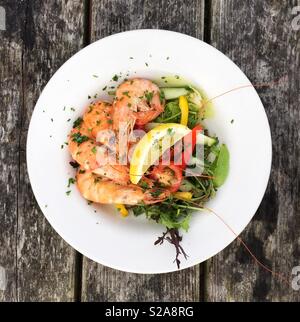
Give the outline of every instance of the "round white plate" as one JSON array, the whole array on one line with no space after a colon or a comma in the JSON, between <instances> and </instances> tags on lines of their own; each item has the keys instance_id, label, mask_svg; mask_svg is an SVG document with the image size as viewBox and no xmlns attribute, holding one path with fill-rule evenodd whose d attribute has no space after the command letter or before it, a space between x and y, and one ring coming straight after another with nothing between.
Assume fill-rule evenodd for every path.
<instances>
[{"instance_id":1,"label":"round white plate","mask_svg":"<svg viewBox=\"0 0 300 322\"><path fill-rule=\"evenodd\" d=\"M235 64L220 52L206 43L183 34L160 30L138 30L117 34L97 41L80 51L65 63L53 76L43 91L34 109L28 134L27 147L27 160L29 176L36 199L45 216L57 232L73 247L84 255L95 261L110 267L129 272L144 273L161 273L178 270L174 261L175 252L172 245L167 244L155 246L154 242L165 228L140 217L132 217L122 218L113 207L89 205L81 196L74 185L67 187L68 179L74 176L74 171L69 164L70 156L64 143L75 119L82 114L89 101L88 96L98 94L98 98L104 95L102 88L108 84L117 85L111 80L114 75L122 72L124 77L147 77L153 79L166 75L179 75L193 82L207 93L209 98L239 86L250 84L249 80ZM271 141L269 125L263 106L254 88L248 87L228 94L214 100L215 116L206 122L210 132L218 135L220 141L227 143L231 156L230 173L228 179L208 206L213 209L239 234L249 222L259 206L267 185L271 163ZM215 216L207 212L200 212L193 215L189 232L183 234L183 247L190 257L181 260L181 269L186 268L204 261L219 252L235 239L234 234ZM71 189L70 195L65 193Z\"/></svg>"}]
</instances>

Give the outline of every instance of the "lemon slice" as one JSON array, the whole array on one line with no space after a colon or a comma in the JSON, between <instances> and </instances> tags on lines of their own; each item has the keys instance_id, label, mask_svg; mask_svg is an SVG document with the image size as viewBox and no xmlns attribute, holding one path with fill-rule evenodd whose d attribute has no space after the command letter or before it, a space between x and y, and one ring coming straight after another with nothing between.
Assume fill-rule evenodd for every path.
<instances>
[{"instance_id":1,"label":"lemon slice","mask_svg":"<svg viewBox=\"0 0 300 322\"><path fill-rule=\"evenodd\" d=\"M162 124L156 127L151 130L146 134L141 139L136 146L131 159L130 164L130 179L133 184L137 184L147 170L152 165L157 162L161 155L178 141L192 131L186 126L180 124L174 123L165 123L167 124Z\"/></svg>"}]
</instances>

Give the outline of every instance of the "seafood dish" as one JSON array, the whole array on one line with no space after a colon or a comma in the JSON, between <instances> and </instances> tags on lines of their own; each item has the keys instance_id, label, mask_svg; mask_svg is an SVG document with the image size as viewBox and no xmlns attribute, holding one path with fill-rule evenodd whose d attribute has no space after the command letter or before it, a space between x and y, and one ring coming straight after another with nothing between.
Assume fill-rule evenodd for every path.
<instances>
[{"instance_id":1,"label":"seafood dish","mask_svg":"<svg viewBox=\"0 0 300 322\"><path fill-rule=\"evenodd\" d=\"M158 245L166 241L174 245L176 252L175 262L180 268L180 256L186 257L188 253L181 247L182 233L187 232L193 215L201 215L197 210L205 209L206 202L214 197L219 187L223 185L228 175L230 158L228 148L204 126L204 121L208 116L209 100L201 90L188 82L183 86L173 86L162 75L160 84L155 80L140 78L126 79L119 83L115 91L111 94L112 100L98 99L90 103L84 111L82 116L75 120L68 136L68 148L72 158L71 163L76 170L74 181L81 195L90 202L101 204L112 204L122 216L143 216L165 227L165 232L154 243Z\"/></svg>"}]
</instances>

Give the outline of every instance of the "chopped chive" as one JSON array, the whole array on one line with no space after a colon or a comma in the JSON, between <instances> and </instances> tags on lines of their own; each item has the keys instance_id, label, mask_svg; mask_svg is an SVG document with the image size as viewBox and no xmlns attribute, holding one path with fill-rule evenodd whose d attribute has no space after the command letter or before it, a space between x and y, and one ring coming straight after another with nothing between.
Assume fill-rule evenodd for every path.
<instances>
[{"instance_id":1,"label":"chopped chive","mask_svg":"<svg viewBox=\"0 0 300 322\"><path fill-rule=\"evenodd\" d=\"M70 188L71 184L74 184L75 183L75 179L74 178L70 178L68 179L68 183L67 187Z\"/></svg>"},{"instance_id":2,"label":"chopped chive","mask_svg":"<svg viewBox=\"0 0 300 322\"><path fill-rule=\"evenodd\" d=\"M114 81L118 81L119 77L119 76L115 74L112 79Z\"/></svg>"}]
</instances>

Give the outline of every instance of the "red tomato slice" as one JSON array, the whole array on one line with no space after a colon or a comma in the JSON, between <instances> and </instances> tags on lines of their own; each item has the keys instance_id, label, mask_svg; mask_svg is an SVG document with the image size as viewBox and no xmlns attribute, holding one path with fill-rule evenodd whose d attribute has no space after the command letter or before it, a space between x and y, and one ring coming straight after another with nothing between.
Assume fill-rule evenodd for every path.
<instances>
[{"instance_id":1,"label":"red tomato slice","mask_svg":"<svg viewBox=\"0 0 300 322\"><path fill-rule=\"evenodd\" d=\"M167 187L168 190L172 192L176 192L179 188L183 178L182 172L181 168L172 163L169 165L164 165L160 164L160 165L154 167L151 173L151 177L158 182L166 187Z\"/></svg>"}]
</instances>

